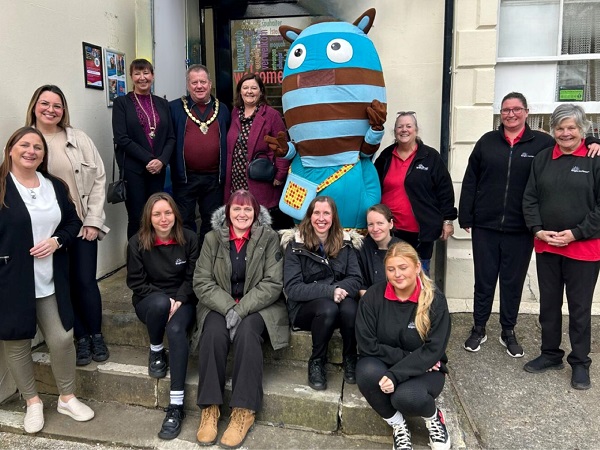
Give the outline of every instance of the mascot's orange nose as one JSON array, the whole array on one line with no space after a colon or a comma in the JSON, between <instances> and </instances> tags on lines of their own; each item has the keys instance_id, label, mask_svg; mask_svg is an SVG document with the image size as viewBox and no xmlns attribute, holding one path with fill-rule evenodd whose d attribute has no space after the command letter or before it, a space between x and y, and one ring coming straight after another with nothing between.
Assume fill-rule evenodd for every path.
<instances>
[{"instance_id":1,"label":"mascot's orange nose","mask_svg":"<svg viewBox=\"0 0 600 450\"><path fill-rule=\"evenodd\" d=\"M325 69L323 70L319 70L301 73L297 74L297 80L298 88L304 88L322 86L331 85L335 85L335 69Z\"/></svg>"}]
</instances>

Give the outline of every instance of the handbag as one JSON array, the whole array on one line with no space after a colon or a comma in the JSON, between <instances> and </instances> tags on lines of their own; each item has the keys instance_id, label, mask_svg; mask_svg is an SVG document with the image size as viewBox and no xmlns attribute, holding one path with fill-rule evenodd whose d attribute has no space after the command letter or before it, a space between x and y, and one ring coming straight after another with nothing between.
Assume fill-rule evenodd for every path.
<instances>
[{"instance_id":1,"label":"handbag","mask_svg":"<svg viewBox=\"0 0 600 450\"><path fill-rule=\"evenodd\" d=\"M296 174L289 172L287 178L279 204L280 211L295 219L301 221L304 217L310 203L317 195L318 185Z\"/></svg>"},{"instance_id":2,"label":"handbag","mask_svg":"<svg viewBox=\"0 0 600 450\"><path fill-rule=\"evenodd\" d=\"M124 180L122 175L123 171L121 171L121 174L118 180L115 181L115 157L113 153L112 182L108 185L107 196L107 202L113 204L117 204L126 201L126 180Z\"/></svg>"},{"instance_id":3,"label":"handbag","mask_svg":"<svg viewBox=\"0 0 600 450\"><path fill-rule=\"evenodd\" d=\"M273 162L269 158L266 152L262 151L258 151L254 156L252 160L248 165L248 177L255 181L267 182L271 182L274 180L276 173L276 168ZM266 157L260 157L260 155L264 155Z\"/></svg>"},{"instance_id":4,"label":"handbag","mask_svg":"<svg viewBox=\"0 0 600 450\"><path fill-rule=\"evenodd\" d=\"M353 168L356 163L345 165L332 174L319 184L317 184L291 172L291 165L289 170L285 186L279 204L280 211L301 222L305 215L309 205L316 196L320 192L332 184Z\"/></svg>"}]
</instances>

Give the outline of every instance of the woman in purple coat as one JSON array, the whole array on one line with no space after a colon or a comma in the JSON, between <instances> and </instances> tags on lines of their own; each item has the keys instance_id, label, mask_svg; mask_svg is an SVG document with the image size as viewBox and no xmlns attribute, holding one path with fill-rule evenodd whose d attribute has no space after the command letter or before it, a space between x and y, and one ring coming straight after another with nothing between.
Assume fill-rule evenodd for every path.
<instances>
[{"instance_id":1,"label":"woman in purple coat","mask_svg":"<svg viewBox=\"0 0 600 450\"><path fill-rule=\"evenodd\" d=\"M250 191L261 205L269 209L273 222L273 229L289 228L294 225L290 217L280 212L278 206L289 167L290 161L281 158L277 158L264 140L264 136L277 136L279 131L286 131L280 112L269 106L265 94L265 87L263 82L257 74L251 73L243 76L237 84L231 123L227 138L227 161L224 200L226 204L232 192L242 189ZM267 158L275 164L275 176L273 180L267 181L261 181L250 178L248 174L248 167L254 158Z\"/></svg>"}]
</instances>

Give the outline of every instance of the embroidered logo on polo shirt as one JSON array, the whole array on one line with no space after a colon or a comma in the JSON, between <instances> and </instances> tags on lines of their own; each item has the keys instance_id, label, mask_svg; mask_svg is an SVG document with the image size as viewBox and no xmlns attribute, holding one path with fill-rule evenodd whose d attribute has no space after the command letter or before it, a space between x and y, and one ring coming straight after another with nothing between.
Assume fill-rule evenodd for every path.
<instances>
[{"instance_id":1,"label":"embroidered logo on polo shirt","mask_svg":"<svg viewBox=\"0 0 600 450\"><path fill-rule=\"evenodd\" d=\"M428 171L429 168L420 163L421 164L418 164L415 168L415 169L420 170Z\"/></svg>"},{"instance_id":2,"label":"embroidered logo on polo shirt","mask_svg":"<svg viewBox=\"0 0 600 450\"><path fill-rule=\"evenodd\" d=\"M415 321L411 321L408 325L408 329L415 329L416 327L415 323L413 322Z\"/></svg>"},{"instance_id":3,"label":"embroidered logo on polo shirt","mask_svg":"<svg viewBox=\"0 0 600 450\"><path fill-rule=\"evenodd\" d=\"M520 156L523 158L534 158L535 156L536 155L531 155L526 152L523 152Z\"/></svg>"},{"instance_id":4,"label":"embroidered logo on polo shirt","mask_svg":"<svg viewBox=\"0 0 600 450\"><path fill-rule=\"evenodd\" d=\"M177 258L175 262L175 265L179 265L186 264L187 261L185 260L183 260L179 258Z\"/></svg>"},{"instance_id":5,"label":"embroidered logo on polo shirt","mask_svg":"<svg viewBox=\"0 0 600 450\"><path fill-rule=\"evenodd\" d=\"M589 170L585 170L581 169L577 166L574 166L571 170L571 172L578 173L584 173L586 174L590 172Z\"/></svg>"}]
</instances>

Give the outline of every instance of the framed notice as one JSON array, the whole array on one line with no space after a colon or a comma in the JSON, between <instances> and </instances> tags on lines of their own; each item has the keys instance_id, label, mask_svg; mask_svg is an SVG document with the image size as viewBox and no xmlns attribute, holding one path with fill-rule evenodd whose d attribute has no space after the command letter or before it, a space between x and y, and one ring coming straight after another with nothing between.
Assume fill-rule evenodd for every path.
<instances>
[{"instance_id":1,"label":"framed notice","mask_svg":"<svg viewBox=\"0 0 600 450\"><path fill-rule=\"evenodd\" d=\"M235 20L231 21L231 47L232 53L233 83L232 89L234 93L240 79L247 73L257 73L265 84L267 98L272 106L281 111L281 84L283 77L283 70L287 53L290 45L280 34L278 27L284 24L303 29L315 22L317 17L304 16L300 17L266 18Z\"/></svg>"},{"instance_id":2,"label":"framed notice","mask_svg":"<svg viewBox=\"0 0 600 450\"><path fill-rule=\"evenodd\" d=\"M83 53L84 73L85 87L88 88L103 90L104 88L102 50L100 46L95 45L84 42L82 42Z\"/></svg>"},{"instance_id":3,"label":"framed notice","mask_svg":"<svg viewBox=\"0 0 600 450\"><path fill-rule=\"evenodd\" d=\"M125 57L125 53L109 49L104 49L104 63L106 67L106 84L107 106L112 107L114 99L127 94L127 78L125 69L126 65Z\"/></svg>"}]
</instances>

